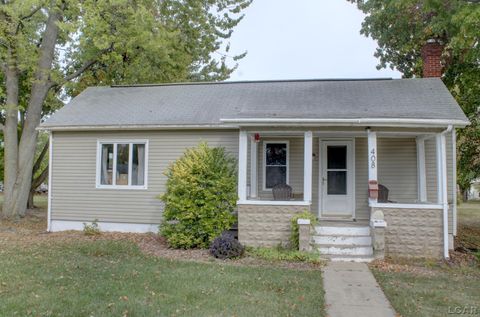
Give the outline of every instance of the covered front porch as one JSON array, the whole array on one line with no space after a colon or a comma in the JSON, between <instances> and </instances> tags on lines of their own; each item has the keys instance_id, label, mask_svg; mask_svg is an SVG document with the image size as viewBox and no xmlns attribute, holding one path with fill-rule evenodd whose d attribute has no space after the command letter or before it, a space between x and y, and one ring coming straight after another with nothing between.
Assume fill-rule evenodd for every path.
<instances>
[{"instance_id":1,"label":"covered front porch","mask_svg":"<svg viewBox=\"0 0 480 317\"><path fill-rule=\"evenodd\" d=\"M448 232L448 221L450 213L450 233L454 234L455 208L449 208L449 201L454 206L454 163L455 133L452 129L436 128L342 127L269 128L251 127L241 129L239 139L239 172L238 183L239 239L247 245L275 245L288 242L290 231L290 219L297 213L307 210L317 216L321 224L333 221L342 221L362 225L370 223L372 213L381 210L388 227L386 240L402 240L402 245L392 244L392 253L406 248L407 252L422 252L414 246L418 231L423 244L426 239L434 240L436 251L445 238L444 232ZM281 195L274 195L277 187L281 187ZM417 230L418 224L427 230Z\"/></svg>"}]
</instances>

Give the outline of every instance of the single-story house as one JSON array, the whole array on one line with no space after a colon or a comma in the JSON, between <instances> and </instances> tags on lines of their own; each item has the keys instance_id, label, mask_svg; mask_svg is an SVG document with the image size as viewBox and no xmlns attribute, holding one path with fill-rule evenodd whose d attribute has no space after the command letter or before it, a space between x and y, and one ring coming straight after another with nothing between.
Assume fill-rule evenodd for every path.
<instances>
[{"instance_id":1,"label":"single-story house","mask_svg":"<svg viewBox=\"0 0 480 317\"><path fill-rule=\"evenodd\" d=\"M157 231L162 219L163 203L157 198L165 189L167 167L187 149L205 140L210 146L223 146L238 159L238 240L247 245L264 245L273 246L288 240L291 216L306 209L318 216L319 222L313 233L312 242L322 252L333 256L372 257L371 215L380 210L385 224L385 254L393 255L448 257L456 231L456 130L470 123L439 77L417 79L353 79L264 81L172 84L96 87L88 88L39 127L50 132L50 157L48 231L81 230L84 223L97 219L101 230L136 232ZM280 184L288 184L292 191L288 199L273 199L272 188Z\"/></svg>"}]
</instances>

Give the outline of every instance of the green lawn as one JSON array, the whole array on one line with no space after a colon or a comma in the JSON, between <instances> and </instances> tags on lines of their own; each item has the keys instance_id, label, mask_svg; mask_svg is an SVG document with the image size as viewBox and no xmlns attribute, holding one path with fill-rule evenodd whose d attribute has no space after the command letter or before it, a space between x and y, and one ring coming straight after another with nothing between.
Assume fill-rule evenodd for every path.
<instances>
[{"instance_id":1,"label":"green lawn","mask_svg":"<svg viewBox=\"0 0 480 317\"><path fill-rule=\"evenodd\" d=\"M374 275L397 312L404 317L441 316L451 315L460 308L480 314L480 267L474 263L457 264L450 266L446 264L432 261L406 261L397 263L393 262L387 265L390 269L383 267L371 267ZM470 202L458 205L458 219L459 229L456 243L463 245L476 246L480 245L480 202Z\"/></svg>"},{"instance_id":2,"label":"green lawn","mask_svg":"<svg viewBox=\"0 0 480 317\"><path fill-rule=\"evenodd\" d=\"M320 270L295 270L266 267L245 267L227 264L182 262L144 255L133 242L103 240L94 241L54 242L0 246L0 304L3 316L196 316L324 316L322 281Z\"/></svg>"},{"instance_id":3,"label":"green lawn","mask_svg":"<svg viewBox=\"0 0 480 317\"><path fill-rule=\"evenodd\" d=\"M48 206L48 196L45 194L41 194L43 195L35 195L34 198L34 203L36 207L46 210ZM4 196L3 198L3 193L0 193L0 209L3 204Z\"/></svg>"}]
</instances>

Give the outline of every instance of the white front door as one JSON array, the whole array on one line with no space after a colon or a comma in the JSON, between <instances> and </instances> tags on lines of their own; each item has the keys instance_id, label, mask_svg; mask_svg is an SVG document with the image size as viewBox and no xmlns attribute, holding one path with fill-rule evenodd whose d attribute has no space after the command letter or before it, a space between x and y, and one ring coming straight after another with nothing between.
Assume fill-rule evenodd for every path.
<instances>
[{"instance_id":1,"label":"white front door","mask_svg":"<svg viewBox=\"0 0 480 317\"><path fill-rule=\"evenodd\" d=\"M353 141L349 140L329 141L321 141L320 142L321 155L320 164L320 195L321 217L353 217L354 209L354 156Z\"/></svg>"}]
</instances>

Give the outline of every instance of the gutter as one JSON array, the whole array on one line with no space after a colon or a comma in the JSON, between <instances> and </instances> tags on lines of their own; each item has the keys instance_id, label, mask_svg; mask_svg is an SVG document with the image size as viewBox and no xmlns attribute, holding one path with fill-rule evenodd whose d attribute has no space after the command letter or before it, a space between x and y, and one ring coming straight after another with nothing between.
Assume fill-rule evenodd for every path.
<instances>
[{"instance_id":1,"label":"gutter","mask_svg":"<svg viewBox=\"0 0 480 317\"><path fill-rule=\"evenodd\" d=\"M404 118L359 118L355 119L347 118L343 119L319 118L224 118L219 121L226 123L236 123L240 125L261 125L263 126L271 124L290 124L294 125L303 124L322 124L332 126L332 125L371 126L398 126L404 127L408 126L421 127L429 126L430 127L444 127L450 125L461 127L471 124L469 121L459 120L437 119L426 119Z\"/></svg>"},{"instance_id":2,"label":"gutter","mask_svg":"<svg viewBox=\"0 0 480 317\"><path fill-rule=\"evenodd\" d=\"M51 131L102 131L125 130L183 130L206 129L239 129L245 126L272 127L283 126L281 127L324 126L329 126L350 127L354 126L363 127L367 126L392 127L402 127L423 128L427 127L434 128L443 128L450 125L457 127L466 127L471 122L460 120L428 119L407 119L399 118L391 119L370 118L348 119L329 119L307 118L225 118L220 120L223 124L204 124L190 125L186 124L158 125L153 124L141 125L87 125L55 126L41 125L36 130Z\"/></svg>"},{"instance_id":3,"label":"gutter","mask_svg":"<svg viewBox=\"0 0 480 317\"><path fill-rule=\"evenodd\" d=\"M174 125L82 125L74 126L76 125L66 126L45 126L41 125L35 129L42 131L80 131L78 130L87 131L101 131L128 130L178 130L213 129L239 129L239 126L234 124L216 124L194 125L183 125L178 124Z\"/></svg>"}]
</instances>

